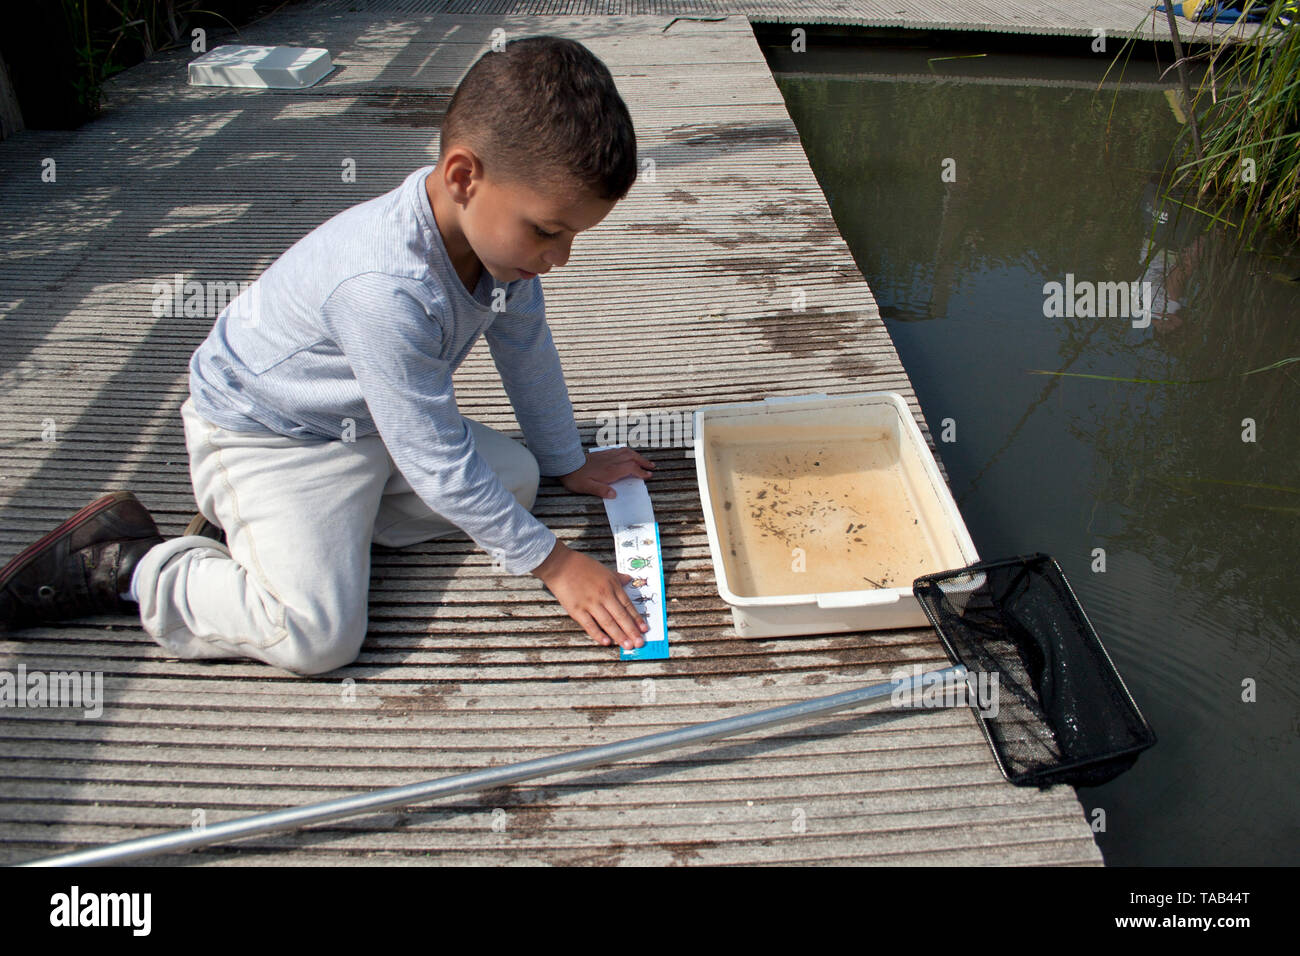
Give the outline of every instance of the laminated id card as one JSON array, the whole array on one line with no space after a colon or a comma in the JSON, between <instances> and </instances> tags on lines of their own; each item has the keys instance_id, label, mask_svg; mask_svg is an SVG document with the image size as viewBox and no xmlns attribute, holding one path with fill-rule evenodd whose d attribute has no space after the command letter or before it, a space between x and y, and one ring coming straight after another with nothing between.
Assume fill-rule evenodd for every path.
<instances>
[{"instance_id":1,"label":"laminated id card","mask_svg":"<svg viewBox=\"0 0 1300 956\"><path fill-rule=\"evenodd\" d=\"M603 500L614 537L617 569L632 576L633 580L623 587L648 626L648 630L642 634L645 644L634 651L621 650L621 660L643 660L666 659L669 655L665 594L659 533L650 497L643 479L629 475L610 484L616 493L616 498ZM592 452L606 451L624 445L593 447Z\"/></svg>"}]
</instances>

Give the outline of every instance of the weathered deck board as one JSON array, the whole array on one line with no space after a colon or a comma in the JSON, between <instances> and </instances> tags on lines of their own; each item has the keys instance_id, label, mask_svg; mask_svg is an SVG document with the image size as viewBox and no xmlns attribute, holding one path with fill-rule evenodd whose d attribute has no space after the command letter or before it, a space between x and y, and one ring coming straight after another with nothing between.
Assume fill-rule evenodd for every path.
<instances>
[{"instance_id":1,"label":"weathered deck board","mask_svg":"<svg viewBox=\"0 0 1300 956\"><path fill-rule=\"evenodd\" d=\"M741 14L753 22L870 27L1092 37L1098 28L1109 38L1137 37L1148 40L1169 41L1169 33L1164 12L1153 12L1154 3L1147 0L1090 0L1070 5L1029 0L760 0L325 0L321 8L345 14L360 12L545 15L566 14L589 16L649 15L710 17ZM1178 26L1184 38L1208 40L1254 28L1188 21L1178 17Z\"/></svg>"},{"instance_id":2,"label":"weathered deck board","mask_svg":"<svg viewBox=\"0 0 1300 956\"><path fill-rule=\"evenodd\" d=\"M132 488L155 513L165 534L178 534L194 509L178 409L187 394L186 364L213 317L154 318L154 281L250 281L301 235L339 210L387 190L437 155L436 127L448 93L497 27L575 36L604 58L624 91L656 174L576 244L570 264L545 279L549 310L584 440L595 442L596 415L619 408L689 412L700 404L809 392L899 391L920 412L869 291L838 232L745 18L666 25L668 17L330 16L300 5L245 29L244 42L327 45L341 69L313 89L291 93L187 88L183 54L164 55L115 79L107 116L73 133L23 132L0 145L1 276L0 280L0 561L105 490ZM661 465L651 486L661 524L674 658L628 666L592 644L532 577L502 577L464 536L374 555L370 635L359 661L327 678L301 679L251 661L173 661L129 618L110 617L33 630L0 644L0 668L102 671L104 715L44 710L0 711L0 862L10 863L189 825L200 808L210 822L590 746L839 691L886 678L899 665L941 663L942 650L929 630L748 641L736 638L715 586L692 463L681 446L647 450ZM969 710L883 715L847 714L483 794L195 852L179 859L192 864L461 864L1098 863L1101 859L1073 790L1023 791L1003 782ZM535 512L569 544L608 562L614 555L601 503L544 483ZM485 347L479 345L455 378L463 412L518 436L517 424ZM359 184L338 182L343 157L358 160ZM645 353L661 357L660 371L626 372ZM57 160L57 186L39 181L44 157ZM57 440L41 441L45 419L55 420ZM807 310L792 311L794 290L805 291ZM493 808L505 810L505 830L493 830Z\"/></svg>"}]
</instances>

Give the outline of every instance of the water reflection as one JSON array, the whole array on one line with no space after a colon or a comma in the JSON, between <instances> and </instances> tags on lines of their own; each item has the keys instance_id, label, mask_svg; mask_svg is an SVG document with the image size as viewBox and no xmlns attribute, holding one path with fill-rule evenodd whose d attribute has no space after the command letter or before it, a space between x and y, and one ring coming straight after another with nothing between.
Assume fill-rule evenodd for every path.
<instances>
[{"instance_id":1,"label":"water reflection","mask_svg":"<svg viewBox=\"0 0 1300 956\"><path fill-rule=\"evenodd\" d=\"M1300 734L1300 695L1293 680L1300 626L1300 589L1294 581L1300 513L1300 431L1294 411L1300 364L1277 364L1300 353L1300 261L1273 247L1238 255L1222 230L1205 234L1195 212L1159 201L1159 185L1178 123L1162 88L1096 94L1084 84L1055 86L1049 60L1040 82L972 82L922 77L923 65L891 75L819 76L813 52L792 73L777 79L839 225L874 293L936 437L946 418L955 422L956 441L938 445L955 495L982 557L1042 550L1057 557L1161 742L1131 771L1107 786L1079 791L1084 808L1105 808L1108 828L1097 837L1109 864L1292 863L1300 844L1293 807ZM1134 283L1150 283L1149 321L1120 295ZM1048 308L1051 283L1059 283L1069 308ZM1059 70L1077 81L1080 65L1072 62Z\"/></svg>"}]
</instances>

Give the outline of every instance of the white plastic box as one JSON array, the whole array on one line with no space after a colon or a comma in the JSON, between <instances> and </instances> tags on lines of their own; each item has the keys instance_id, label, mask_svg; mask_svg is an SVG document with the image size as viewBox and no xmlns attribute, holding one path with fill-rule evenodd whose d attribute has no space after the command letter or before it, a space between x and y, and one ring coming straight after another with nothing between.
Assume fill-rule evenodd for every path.
<instances>
[{"instance_id":1,"label":"white plastic box","mask_svg":"<svg viewBox=\"0 0 1300 956\"><path fill-rule=\"evenodd\" d=\"M222 45L190 62L188 66L189 84L195 85L273 89L303 89L311 86L334 69L328 51L322 48L278 47L239 45Z\"/></svg>"},{"instance_id":2,"label":"white plastic box","mask_svg":"<svg viewBox=\"0 0 1300 956\"><path fill-rule=\"evenodd\" d=\"M912 591L912 581L923 574L963 567L980 560L959 511L908 406L898 393L878 392L848 396L808 395L702 407L694 416L694 456L712 558L721 597L731 606L736 632L747 638L930 626Z\"/></svg>"}]
</instances>

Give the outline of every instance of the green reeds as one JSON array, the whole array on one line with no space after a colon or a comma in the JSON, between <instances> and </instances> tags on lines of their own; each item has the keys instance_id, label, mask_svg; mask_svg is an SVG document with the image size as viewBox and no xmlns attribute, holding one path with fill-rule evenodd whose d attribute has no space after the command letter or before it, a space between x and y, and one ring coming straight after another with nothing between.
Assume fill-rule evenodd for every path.
<instances>
[{"instance_id":1,"label":"green reeds","mask_svg":"<svg viewBox=\"0 0 1300 956\"><path fill-rule=\"evenodd\" d=\"M219 12L204 8L202 4L213 0L57 0L73 42L78 64L77 74L73 81L79 105L88 117L98 112L103 83L109 77L160 51L191 45L191 30L198 25L220 21L234 28L234 24Z\"/></svg>"},{"instance_id":2,"label":"green reeds","mask_svg":"<svg viewBox=\"0 0 1300 956\"><path fill-rule=\"evenodd\" d=\"M1190 59L1205 59L1205 72L1192 97L1191 113L1199 119L1202 155L1197 157L1191 141L1191 126L1185 127L1177 147L1178 157L1170 188L1182 187L1206 200L1217 220L1236 222L1243 245L1253 246L1259 234L1273 232L1300 239L1300 27L1281 20L1283 4L1263 4L1250 0L1243 5L1248 12L1266 7L1264 19L1242 40L1227 40Z\"/></svg>"},{"instance_id":3,"label":"green reeds","mask_svg":"<svg viewBox=\"0 0 1300 956\"><path fill-rule=\"evenodd\" d=\"M1261 231L1277 231L1291 237L1300 237L1300 27L1281 19L1283 3L1267 4L1264 18L1243 41L1221 43L1207 52L1208 64L1190 108L1199 117L1203 154L1199 160L1189 146L1186 133L1180 140L1181 161L1174 171L1174 186L1183 185L1218 202L1213 215L1224 218L1228 210L1236 210L1240 218L1240 238L1250 246ZM1250 0L1244 5L1247 12L1266 6Z\"/></svg>"},{"instance_id":4,"label":"green reeds","mask_svg":"<svg viewBox=\"0 0 1300 956\"><path fill-rule=\"evenodd\" d=\"M1193 209L1233 229L1239 247L1254 248L1262 233L1290 242L1300 238L1300 26L1286 3L1245 0L1243 14L1264 10L1263 20L1255 25L1217 27L1207 48L1187 54L1173 65L1181 70L1192 64L1201 70L1190 103L1183 102L1187 117L1162 180L1165 202L1185 206L1187 194L1194 197ZM1111 71L1118 67L1120 84L1141 30L1141 24L1111 63Z\"/></svg>"}]
</instances>

